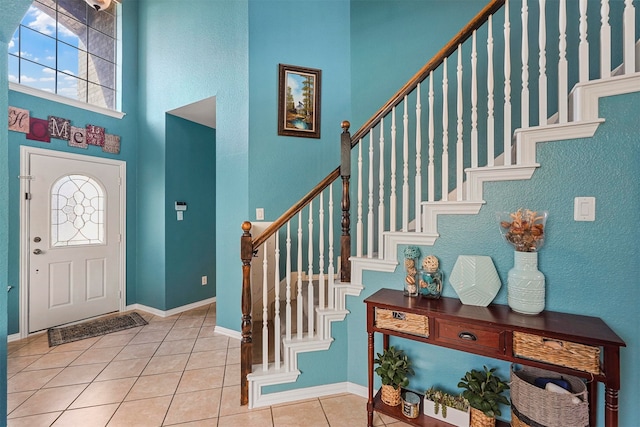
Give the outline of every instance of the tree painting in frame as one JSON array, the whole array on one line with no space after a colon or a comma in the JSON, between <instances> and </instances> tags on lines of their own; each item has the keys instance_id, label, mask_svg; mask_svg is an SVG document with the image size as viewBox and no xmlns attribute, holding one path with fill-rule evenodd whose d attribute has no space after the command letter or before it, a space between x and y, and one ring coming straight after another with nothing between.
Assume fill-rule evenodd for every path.
<instances>
[{"instance_id":1,"label":"tree painting in frame","mask_svg":"<svg viewBox=\"0 0 640 427\"><path fill-rule=\"evenodd\" d=\"M321 70L287 65L279 63L278 114L278 135L314 138L320 138L320 105L321 83Z\"/></svg>"}]
</instances>

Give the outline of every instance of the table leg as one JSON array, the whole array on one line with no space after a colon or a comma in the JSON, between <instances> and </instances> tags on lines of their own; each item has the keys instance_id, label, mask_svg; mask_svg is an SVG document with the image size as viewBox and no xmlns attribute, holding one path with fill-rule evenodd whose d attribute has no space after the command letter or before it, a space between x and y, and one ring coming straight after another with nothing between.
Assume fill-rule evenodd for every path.
<instances>
[{"instance_id":1,"label":"table leg","mask_svg":"<svg viewBox=\"0 0 640 427\"><path fill-rule=\"evenodd\" d=\"M374 361L374 333L369 331L368 336L368 366L368 397L367 408L368 416L367 427L373 427L373 412L374 408L373 391L373 383Z\"/></svg>"},{"instance_id":2,"label":"table leg","mask_svg":"<svg viewBox=\"0 0 640 427\"><path fill-rule=\"evenodd\" d=\"M619 390L615 389L605 386L605 427L618 427L618 396Z\"/></svg>"}]
</instances>

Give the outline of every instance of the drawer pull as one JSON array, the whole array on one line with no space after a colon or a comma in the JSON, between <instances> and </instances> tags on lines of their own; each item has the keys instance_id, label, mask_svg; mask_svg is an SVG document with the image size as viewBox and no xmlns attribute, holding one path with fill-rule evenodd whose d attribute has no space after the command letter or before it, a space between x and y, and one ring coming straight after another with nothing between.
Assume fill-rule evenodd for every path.
<instances>
[{"instance_id":1,"label":"drawer pull","mask_svg":"<svg viewBox=\"0 0 640 427\"><path fill-rule=\"evenodd\" d=\"M557 350L562 349L564 345L563 341L553 340L544 338L543 341L543 345L550 348Z\"/></svg>"},{"instance_id":2,"label":"drawer pull","mask_svg":"<svg viewBox=\"0 0 640 427\"><path fill-rule=\"evenodd\" d=\"M458 334L458 336L460 339L472 341L476 341L477 339L476 335L470 332L463 331Z\"/></svg>"},{"instance_id":3,"label":"drawer pull","mask_svg":"<svg viewBox=\"0 0 640 427\"><path fill-rule=\"evenodd\" d=\"M402 312L398 312L394 311L392 313L393 318L397 320L406 320L406 314Z\"/></svg>"}]
</instances>

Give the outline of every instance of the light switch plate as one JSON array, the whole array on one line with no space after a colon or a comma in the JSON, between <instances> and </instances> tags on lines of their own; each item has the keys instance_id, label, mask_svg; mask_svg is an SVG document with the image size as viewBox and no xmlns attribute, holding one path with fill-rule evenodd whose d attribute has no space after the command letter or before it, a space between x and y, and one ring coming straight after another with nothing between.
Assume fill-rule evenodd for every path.
<instances>
[{"instance_id":1,"label":"light switch plate","mask_svg":"<svg viewBox=\"0 0 640 427\"><path fill-rule=\"evenodd\" d=\"M595 197L576 197L574 201L574 221L595 221Z\"/></svg>"},{"instance_id":2,"label":"light switch plate","mask_svg":"<svg viewBox=\"0 0 640 427\"><path fill-rule=\"evenodd\" d=\"M256 208L256 220L260 221L264 220L264 208Z\"/></svg>"}]
</instances>

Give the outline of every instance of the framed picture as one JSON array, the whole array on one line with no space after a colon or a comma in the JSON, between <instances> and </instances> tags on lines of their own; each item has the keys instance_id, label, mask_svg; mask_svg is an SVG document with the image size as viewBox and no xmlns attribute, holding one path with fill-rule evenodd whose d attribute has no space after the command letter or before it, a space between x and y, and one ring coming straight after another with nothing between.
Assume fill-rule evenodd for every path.
<instances>
[{"instance_id":1,"label":"framed picture","mask_svg":"<svg viewBox=\"0 0 640 427\"><path fill-rule=\"evenodd\" d=\"M278 135L314 138L320 138L320 105L321 83L321 70L287 65L279 63L278 106Z\"/></svg>"}]
</instances>

